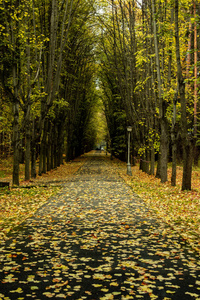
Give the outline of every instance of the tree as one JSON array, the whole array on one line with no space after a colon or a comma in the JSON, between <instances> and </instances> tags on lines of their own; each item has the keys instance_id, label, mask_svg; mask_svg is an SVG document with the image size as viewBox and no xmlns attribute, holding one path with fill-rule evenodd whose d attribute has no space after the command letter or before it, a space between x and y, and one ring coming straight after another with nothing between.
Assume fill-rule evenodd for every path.
<instances>
[{"instance_id":1,"label":"tree","mask_svg":"<svg viewBox=\"0 0 200 300\"><path fill-rule=\"evenodd\" d=\"M166 182L167 180L167 173L168 153L168 129L166 115L166 103L164 99L163 98L163 85L161 77L159 51L157 33L156 21L155 0L152 0L152 5L153 25L154 37L155 55L156 59L157 79L158 85L159 105L159 112L160 122L161 132L160 149L161 153L160 160L160 170L161 182Z\"/></svg>"},{"instance_id":2,"label":"tree","mask_svg":"<svg viewBox=\"0 0 200 300\"><path fill-rule=\"evenodd\" d=\"M86 101L92 87L91 83L93 79L94 64L91 58L95 55L92 52L94 44L93 34L88 21L92 14L92 7L90 1L74 0L66 0L61 3L57 0L47 1L32 0L28 2L23 0L15 2L15 7L4 0L1 4L1 9L3 13L1 16L3 25L0 32L2 37L1 50L2 55L1 62L1 80L4 91L10 97L14 108L13 113L14 117L13 128L13 153L14 157L13 174L13 183L19 185L19 159L20 145L23 138L25 149L25 179L29 181L30 149L32 158L31 167L31 175L36 177L36 159L39 155L40 160L39 173L45 172L51 168L56 166L62 162L61 148L63 150L65 127L65 121L70 118L69 102L71 90L75 104L74 126L77 121L80 103ZM69 57L73 61L71 75L77 67L77 78L76 83L73 87L73 81L66 80L70 73L68 69L64 71L63 67L68 68L66 61ZM78 52L70 53L72 45L78 45ZM66 83L68 86L63 87Z\"/></svg>"},{"instance_id":3,"label":"tree","mask_svg":"<svg viewBox=\"0 0 200 300\"><path fill-rule=\"evenodd\" d=\"M19 185L19 127L19 94L20 78L19 51L18 53L19 45L19 18L18 18L20 7L20 2L16 1L14 7L9 3L5 3L6 2L1 3L2 17L1 38L2 38L1 49L1 81L5 92L8 96L12 102L13 106L13 114L14 118L13 123L13 147L14 151L13 160L13 184ZM9 10L11 14L7 15L7 10ZM11 79L13 84L10 84Z\"/></svg>"},{"instance_id":4,"label":"tree","mask_svg":"<svg viewBox=\"0 0 200 300\"><path fill-rule=\"evenodd\" d=\"M179 24L178 26L179 17L178 19L179 13L179 5L178 0L175 0L175 33L176 47L177 69L177 75L179 91L180 95L181 109L181 123L182 131L183 153L183 173L182 186L182 190L191 190L191 180L193 156L193 146L191 137L188 133L188 126L186 110L185 86L180 57L180 53L179 32Z\"/></svg>"}]
</instances>

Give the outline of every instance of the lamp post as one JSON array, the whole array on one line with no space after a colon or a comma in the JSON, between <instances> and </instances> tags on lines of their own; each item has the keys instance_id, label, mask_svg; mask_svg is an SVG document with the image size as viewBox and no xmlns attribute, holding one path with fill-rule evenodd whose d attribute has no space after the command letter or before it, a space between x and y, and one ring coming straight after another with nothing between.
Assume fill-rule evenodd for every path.
<instances>
[{"instance_id":1,"label":"lamp post","mask_svg":"<svg viewBox=\"0 0 200 300\"><path fill-rule=\"evenodd\" d=\"M130 137L132 129L132 127L130 126L127 127L128 137L128 151L127 166L127 174L131 176L132 174L130 160Z\"/></svg>"}]
</instances>

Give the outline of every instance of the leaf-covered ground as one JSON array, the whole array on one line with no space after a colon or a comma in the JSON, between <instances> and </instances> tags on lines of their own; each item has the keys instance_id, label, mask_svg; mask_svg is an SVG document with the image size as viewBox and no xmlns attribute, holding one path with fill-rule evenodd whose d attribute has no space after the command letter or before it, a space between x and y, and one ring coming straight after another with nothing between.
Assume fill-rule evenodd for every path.
<instances>
[{"instance_id":1,"label":"leaf-covered ground","mask_svg":"<svg viewBox=\"0 0 200 300\"><path fill-rule=\"evenodd\" d=\"M86 158L78 158L72 162L63 164L58 168L40 176L35 179L28 182L23 182L23 165L21 166L20 179L20 188L4 188L0 189L0 239L4 237L12 228L17 226L23 221L34 214L40 206L42 206L50 197L58 192L68 177L75 173L80 167L85 162ZM12 175L11 160L4 160L0 165L1 173L3 181L7 181L11 183L12 179Z\"/></svg>"},{"instance_id":2,"label":"leaf-covered ground","mask_svg":"<svg viewBox=\"0 0 200 300\"><path fill-rule=\"evenodd\" d=\"M168 175L169 181L163 185L160 180L141 171L137 165L132 168L132 177L126 175L126 165L118 161L118 165L120 166L120 174L133 189L145 202L148 207L156 213L157 218L161 219L168 224L179 234L181 234L182 238L186 239L195 250L200 253L200 170L193 170L192 179L192 191L181 191L182 172L182 168L178 167L177 170L177 187L172 187L170 183L171 173L171 168L169 168Z\"/></svg>"},{"instance_id":3,"label":"leaf-covered ground","mask_svg":"<svg viewBox=\"0 0 200 300\"><path fill-rule=\"evenodd\" d=\"M0 257L0 299L76 299L170 299L179 300L200 299L200 264L199 257L186 241L178 235L176 230L158 218L156 211L149 209L143 200L137 196L118 174L120 173L126 178L124 165L116 161L112 162L102 155L96 156L91 155L77 173L67 177L61 190L42 205L32 217L28 217L21 225L2 239Z\"/></svg>"}]
</instances>

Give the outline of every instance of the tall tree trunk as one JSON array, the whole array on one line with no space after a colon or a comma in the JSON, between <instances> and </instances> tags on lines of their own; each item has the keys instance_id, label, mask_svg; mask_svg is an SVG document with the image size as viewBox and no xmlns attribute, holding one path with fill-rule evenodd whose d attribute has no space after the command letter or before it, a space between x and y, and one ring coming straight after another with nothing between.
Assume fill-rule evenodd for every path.
<instances>
[{"instance_id":1,"label":"tall tree trunk","mask_svg":"<svg viewBox=\"0 0 200 300\"><path fill-rule=\"evenodd\" d=\"M172 169L171 184L172 186L176 186L176 170L177 152L177 145L176 128L175 129L176 121L176 106L178 93L178 89L177 92L174 97L173 104L173 113L172 122L171 133L172 151Z\"/></svg>"},{"instance_id":2,"label":"tall tree trunk","mask_svg":"<svg viewBox=\"0 0 200 300\"><path fill-rule=\"evenodd\" d=\"M63 165L63 148L64 132L64 126L65 122L63 119L62 125L61 123L58 127L58 165L59 167L62 163Z\"/></svg>"},{"instance_id":3,"label":"tall tree trunk","mask_svg":"<svg viewBox=\"0 0 200 300\"><path fill-rule=\"evenodd\" d=\"M52 126L49 121L48 127L47 142L47 171L50 171L51 169L51 155L52 139Z\"/></svg>"},{"instance_id":4,"label":"tall tree trunk","mask_svg":"<svg viewBox=\"0 0 200 300\"><path fill-rule=\"evenodd\" d=\"M66 162L67 162L73 159L73 145L72 147L73 140L72 142L73 134L73 125L71 121L69 120L68 124L67 133L67 138L66 153Z\"/></svg>"},{"instance_id":5,"label":"tall tree trunk","mask_svg":"<svg viewBox=\"0 0 200 300\"><path fill-rule=\"evenodd\" d=\"M177 87L177 91L175 93L173 101L173 111L172 120L171 133L172 153L172 167L171 184L172 186L176 186L176 177L177 153L177 140L176 123L176 109L178 94L179 87ZM171 88L172 68L172 51L171 49L172 45L172 41L171 39L170 44L169 58L168 71L168 86L169 90ZM171 25L175 24L174 23L174 8L172 8L171 11ZM171 35L173 38L173 31L171 28Z\"/></svg>"},{"instance_id":6,"label":"tall tree trunk","mask_svg":"<svg viewBox=\"0 0 200 300\"><path fill-rule=\"evenodd\" d=\"M168 153L168 132L166 114L166 104L163 98L163 92L161 74L160 69L159 50L157 32L156 19L155 4L155 0L152 0L152 6L153 24L154 38L155 52L156 58L157 78L158 84L159 104L159 109L160 115L159 113L160 119L161 129L160 150L161 154L160 161L160 170L161 182L163 183L167 181L167 173Z\"/></svg>"},{"instance_id":7,"label":"tall tree trunk","mask_svg":"<svg viewBox=\"0 0 200 300\"><path fill-rule=\"evenodd\" d=\"M45 122L43 118L42 124L42 128L40 128L41 134L40 138L40 142L39 157L39 173L38 171L39 176L41 176L43 172L43 155L42 155L44 151L43 149L44 145L42 141L43 141L44 127L44 122Z\"/></svg>"},{"instance_id":8,"label":"tall tree trunk","mask_svg":"<svg viewBox=\"0 0 200 300\"><path fill-rule=\"evenodd\" d=\"M182 190L191 190L192 165L193 147L192 141L189 136L188 134L187 123L186 104L185 93L185 84L182 72L182 69L180 55L179 33L178 17L179 15L179 5L178 0L175 0L175 32L176 48L177 70L177 76L179 88L181 105L181 122L183 150L183 171L182 186Z\"/></svg>"},{"instance_id":9,"label":"tall tree trunk","mask_svg":"<svg viewBox=\"0 0 200 300\"><path fill-rule=\"evenodd\" d=\"M19 120L19 100L18 98L19 84L18 63L18 51L19 41L14 32L16 29L16 31L18 35L18 28L19 24L17 21L15 25L11 22L11 39L13 47L14 47L13 56L12 58L14 63L13 64L12 70L13 88L12 98L13 102L13 114L14 118L13 125L13 185L19 185L19 173L20 153L20 141ZM18 7L20 1L16 1L16 7ZM15 26L16 28L15 30L14 28Z\"/></svg>"},{"instance_id":10,"label":"tall tree trunk","mask_svg":"<svg viewBox=\"0 0 200 300\"><path fill-rule=\"evenodd\" d=\"M194 27L194 134L196 139L197 129L197 110L198 92L197 84L198 76L197 64L198 60L197 53L198 53L197 44L197 33L196 12L196 0L194 0L194 20L195 18Z\"/></svg>"},{"instance_id":11,"label":"tall tree trunk","mask_svg":"<svg viewBox=\"0 0 200 300\"><path fill-rule=\"evenodd\" d=\"M32 178L36 178L37 173L36 170L36 161L39 154L40 145L39 140L39 138L37 134L37 122L34 118L32 125L32 132L31 149L31 176Z\"/></svg>"},{"instance_id":12,"label":"tall tree trunk","mask_svg":"<svg viewBox=\"0 0 200 300\"><path fill-rule=\"evenodd\" d=\"M47 62L48 60L47 73L47 78L44 89L45 95L41 100L41 106L42 106L40 119L39 123L41 128L42 123L48 112L50 107L51 107L56 96L59 90L61 70L62 68L63 56L64 48L67 42L68 37L72 19L73 10L73 6L74 0L67 0L63 2L64 13L61 21L59 10L59 4L57 0L52 0L51 8L50 25L50 37ZM60 25L61 33L58 39L58 28Z\"/></svg>"},{"instance_id":13,"label":"tall tree trunk","mask_svg":"<svg viewBox=\"0 0 200 300\"><path fill-rule=\"evenodd\" d=\"M161 160L160 156L161 156L159 152L158 155L157 167L156 174L156 178L161 178Z\"/></svg>"},{"instance_id":14,"label":"tall tree trunk","mask_svg":"<svg viewBox=\"0 0 200 300\"><path fill-rule=\"evenodd\" d=\"M31 147L31 176L32 178L36 178L36 142L35 125L35 120L33 120L32 128L32 132Z\"/></svg>"},{"instance_id":15,"label":"tall tree trunk","mask_svg":"<svg viewBox=\"0 0 200 300\"><path fill-rule=\"evenodd\" d=\"M51 153L50 166L52 170L54 167L54 148L55 132L55 127L51 125L51 131L50 129L51 137L50 141L51 145Z\"/></svg>"},{"instance_id":16,"label":"tall tree trunk","mask_svg":"<svg viewBox=\"0 0 200 300\"><path fill-rule=\"evenodd\" d=\"M31 134L30 125L29 121L26 125L26 129L25 136L26 134L25 147L25 180L30 180L30 169L31 153Z\"/></svg>"},{"instance_id":17,"label":"tall tree trunk","mask_svg":"<svg viewBox=\"0 0 200 300\"><path fill-rule=\"evenodd\" d=\"M56 123L54 126L54 138L53 143L54 147L53 145L54 149L54 168L57 168L58 166L58 131Z\"/></svg>"},{"instance_id":18,"label":"tall tree trunk","mask_svg":"<svg viewBox=\"0 0 200 300\"><path fill-rule=\"evenodd\" d=\"M13 105L13 113L14 117L13 128L13 185L19 185L19 161L20 157L19 144L20 139L19 132L19 105L16 101Z\"/></svg>"},{"instance_id":19,"label":"tall tree trunk","mask_svg":"<svg viewBox=\"0 0 200 300\"><path fill-rule=\"evenodd\" d=\"M196 12L197 14L196 4L196 0L194 0L194 6L193 4L194 12L194 20L195 18L194 26L194 136L195 140L194 155L194 162L196 166L198 165L199 151L197 144L196 146L197 134L197 117L198 113L197 112L198 94L198 65L197 67L198 59L198 54L197 35L197 24L196 19L197 17Z\"/></svg>"},{"instance_id":20,"label":"tall tree trunk","mask_svg":"<svg viewBox=\"0 0 200 300\"><path fill-rule=\"evenodd\" d=\"M43 134L42 143L43 147L42 145L42 153L41 153L43 157L42 160L43 163L42 172L43 173L45 174L47 171L47 136L48 124L48 120L45 120L44 130Z\"/></svg>"},{"instance_id":21,"label":"tall tree trunk","mask_svg":"<svg viewBox=\"0 0 200 300\"><path fill-rule=\"evenodd\" d=\"M35 146L36 145L32 146L31 157L31 178L36 178L36 155Z\"/></svg>"},{"instance_id":22,"label":"tall tree trunk","mask_svg":"<svg viewBox=\"0 0 200 300\"><path fill-rule=\"evenodd\" d=\"M155 171L155 151L154 144L154 140L152 140L150 145L151 149L150 156L150 175L154 175Z\"/></svg>"},{"instance_id":23,"label":"tall tree trunk","mask_svg":"<svg viewBox=\"0 0 200 300\"><path fill-rule=\"evenodd\" d=\"M13 112L14 117L13 126L13 185L19 185L19 173L20 153L20 148L19 150L20 145L20 141L19 124L19 111L18 92L18 85L17 70L17 66L18 65L14 64L13 69L13 83L14 87Z\"/></svg>"},{"instance_id":24,"label":"tall tree trunk","mask_svg":"<svg viewBox=\"0 0 200 300\"><path fill-rule=\"evenodd\" d=\"M30 180L30 170L31 152L31 130L30 126L31 122L30 110L31 108L29 104L27 104L27 108L25 114L25 180Z\"/></svg>"}]
</instances>

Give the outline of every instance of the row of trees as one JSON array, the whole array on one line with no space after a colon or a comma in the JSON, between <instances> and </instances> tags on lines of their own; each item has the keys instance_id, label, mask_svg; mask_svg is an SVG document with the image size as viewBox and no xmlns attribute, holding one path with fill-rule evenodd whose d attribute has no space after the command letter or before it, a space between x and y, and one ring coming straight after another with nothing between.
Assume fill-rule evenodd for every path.
<instances>
[{"instance_id":1,"label":"row of trees","mask_svg":"<svg viewBox=\"0 0 200 300\"><path fill-rule=\"evenodd\" d=\"M101 47L101 64L100 73L103 97L110 135L114 152L120 152L119 147L124 154L124 142L115 145L114 141L118 139L125 140L126 128L123 124L133 126L134 153L140 156L142 168L151 174L155 173L155 157L158 156L158 166L156 175L164 182L168 181L167 172L167 164L170 158L172 162L172 176L171 181L172 185L176 185L176 163L178 157L183 160L183 172L182 189L191 189L191 175L194 156L198 162L199 148L199 128L198 109L199 81L198 74L200 41L198 38L200 29L199 25L200 1L178 0L146 0L140 1L111 0L104 2L106 14L99 14L101 29L100 43Z\"/></svg>"},{"instance_id":2,"label":"row of trees","mask_svg":"<svg viewBox=\"0 0 200 300\"><path fill-rule=\"evenodd\" d=\"M110 142L111 153L122 159L126 159L126 126L130 124L133 128L132 136L134 156L140 156L141 168L151 174L155 174L155 158L158 157L158 165L156 174L163 182L167 181L167 164L170 158L172 162L172 185L176 185L176 158L183 160L183 174L182 189L191 189L191 176L193 160L198 161L199 149L198 106L199 84L198 71L200 42L198 38L200 31L199 24L200 0L141 0L98 0L0 0L0 33L1 37L0 48L0 74L1 112L1 132L9 136L12 127L12 141L14 158L13 173L13 184L19 184L19 161L25 159L25 180L36 176L36 161L39 157L39 175L62 163L64 151L68 160L92 148L98 131L95 116L101 116L99 110L103 104L109 132L106 139Z\"/></svg>"},{"instance_id":3,"label":"row of trees","mask_svg":"<svg viewBox=\"0 0 200 300\"><path fill-rule=\"evenodd\" d=\"M12 127L13 167L13 184L19 185L19 163L25 161L25 181L36 176L36 162L39 157L39 175L62 164L64 151L68 161L93 147L96 133L93 124L95 119L94 114L98 99L96 95L96 66L94 58L96 39L93 32L94 22L94 16L93 1L80 0L0 0L0 34L1 38L0 47L0 71L1 109L1 134L6 133L9 122L9 131Z\"/></svg>"}]
</instances>

